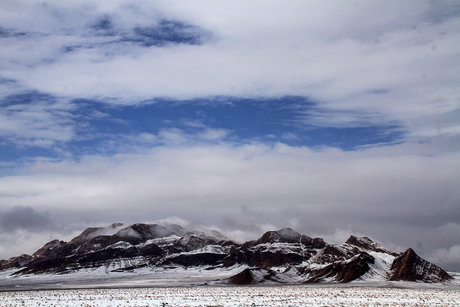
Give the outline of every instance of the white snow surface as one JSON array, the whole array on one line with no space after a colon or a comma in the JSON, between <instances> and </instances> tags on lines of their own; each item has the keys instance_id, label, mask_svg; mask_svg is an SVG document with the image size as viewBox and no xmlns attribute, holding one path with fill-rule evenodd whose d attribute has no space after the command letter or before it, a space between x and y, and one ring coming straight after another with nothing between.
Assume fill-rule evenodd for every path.
<instances>
[{"instance_id":1,"label":"white snow surface","mask_svg":"<svg viewBox=\"0 0 460 307\"><path fill-rule=\"evenodd\" d=\"M147 267L139 268L134 271L112 272L115 268L127 265L114 262L108 267L104 266L93 269L86 269L62 275L38 274L15 276L10 275L16 270L9 270L0 272L0 291L11 290L89 288L138 287L162 287L185 286L216 285L228 285L228 278L239 273L249 267L245 265L237 265L226 268L212 268L207 266L193 267L184 267L180 266L167 268L161 267ZM326 284L327 280L317 286L350 287L387 287L456 290L460 291L460 273L450 272L455 280L442 283L432 283L387 281L379 277L369 278L353 281L347 284ZM264 281L261 285L275 285L284 287L276 282L294 284L303 282L307 277L299 275L296 267L282 266L270 269L278 273L272 280ZM265 275L267 270L252 270L261 280ZM131 259L133 265L143 259Z\"/></svg>"},{"instance_id":2,"label":"white snow surface","mask_svg":"<svg viewBox=\"0 0 460 307\"><path fill-rule=\"evenodd\" d=\"M113 244L106 247L105 249L113 248L118 249L126 249L132 247L133 245L128 242L124 241L120 241L118 242Z\"/></svg>"},{"instance_id":3,"label":"white snow surface","mask_svg":"<svg viewBox=\"0 0 460 307\"><path fill-rule=\"evenodd\" d=\"M289 243L278 242L274 243L265 243L259 244L251 248L253 250L263 250L263 251L275 253L276 252L280 252L283 254L296 253L300 253L302 252L302 248L301 244L295 243Z\"/></svg>"},{"instance_id":4,"label":"white snow surface","mask_svg":"<svg viewBox=\"0 0 460 307\"><path fill-rule=\"evenodd\" d=\"M370 251L369 254L375 258L374 264L370 264L370 270L360 278L361 280L372 281L385 281L388 277L389 270L393 261L396 257L385 253L375 252Z\"/></svg>"},{"instance_id":5,"label":"white snow surface","mask_svg":"<svg viewBox=\"0 0 460 307\"><path fill-rule=\"evenodd\" d=\"M151 288L109 289L86 289L0 292L0 300L5 307L14 306L98 306L102 307L111 306L242 306L272 306L276 307L285 306L457 306L460 301L460 290L422 289L371 288L290 286L285 287L185 287Z\"/></svg>"},{"instance_id":6,"label":"white snow surface","mask_svg":"<svg viewBox=\"0 0 460 307\"><path fill-rule=\"evenodd\" d=\"M150 239L144 242L137 245L136 244L137 247L146 246L151 244L155 244L160 247L171 245L175 243L176 241L180 239L180 237L176 235L170 235L170 236L158 238Z\"/></svg>"},{"instance_id":7,"label":"white snow surface","mask_svg":"<svg viewBox=\"0 0 460 307\"><path fill-rule=\"evenodd\" d=\"M130 263L125 263L114 261L108 266L102 266L97 268L83 269L65 274L33 274L16 276L12 275L16 270L8 270L0 272L0 290L41 289L54 289L94 287L134 287L145 286L149 287L160 286L184 286L223 283L228 278L238 273L247 268L247 265L242 265L225 268L214 268L210 271L208 266L192 267L185 268L181 266L164 268L165 267L143 267L132 271L112 272L116 269L128 265L134 265L142 263L143 258L135 259L137 258L129 259Z\"/></svg>"},{"instance_id":8,"label":"white snow surface","mask_svg":"<svg viewBox=\"0 0 460 307\"><path fill-rule=\"evenodd\" d=\"M204 253L221 254L223 255L228 253L229 248L224 247L219 245L207 245L202 248L197 249L187 252L181 252L180 254L190 255L191 254L200 254ZM174 257L178 256L176 255L178 254L172 254L169 256Z\"/></svg>"}]
</instances>

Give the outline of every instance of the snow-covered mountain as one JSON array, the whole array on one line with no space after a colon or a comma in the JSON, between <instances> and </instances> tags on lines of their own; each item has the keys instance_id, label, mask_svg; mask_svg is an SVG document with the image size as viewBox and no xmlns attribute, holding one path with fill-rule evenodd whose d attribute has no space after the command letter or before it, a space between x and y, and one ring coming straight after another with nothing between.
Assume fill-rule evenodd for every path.
<instances>
[{"instance_id":1,"label":"snow-covered mountain","mask_svg":"<svg viewBox=\"0 0 460 307\"><path fill-rule=\"evenodd\" d=\"M239 284L268 283L345 283L353 281L380 281L395 280L433 282L443 282L453 278L439 267L421 258L410 248L402 253L392 252L366 237L351 236L342 244L328 244L322 239L302 235L289 228L266 232L259 239L240 244L215 231L208 233L187 230L178 225L140 224L125 225L117 223L106 227L90 227L68 242L57 240L50 241L32 255L23 255L0 261L0 271L7 272L9 276L45 276L81 272L89 272L104 268L105 274L116 274L121 272L170 271L205 270L208 277L215 271L216 282ZM226 277L218 272L228 272Z\"/></svg>"}]
</instances>

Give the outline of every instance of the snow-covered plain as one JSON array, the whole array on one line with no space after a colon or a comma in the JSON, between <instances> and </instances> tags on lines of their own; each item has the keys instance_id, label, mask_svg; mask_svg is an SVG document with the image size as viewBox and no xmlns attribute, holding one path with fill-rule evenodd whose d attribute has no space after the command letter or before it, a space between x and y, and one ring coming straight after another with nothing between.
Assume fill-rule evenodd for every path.
<instances>
[{"instance_id":1,"label":"snow-covered plain","mask_svg":"<svg viewBox=\"0 0 460 307\"><path fill-rule=\"evenodd\" d=\"M154 288L97 289L51 290L0 292L0 301L2 306L159 306L443 306L460 306L460 290L420 289L378 288L358 287L322 287L300 286L258 286L256 287L188 287Z\"/></svg>"}]
</instances>

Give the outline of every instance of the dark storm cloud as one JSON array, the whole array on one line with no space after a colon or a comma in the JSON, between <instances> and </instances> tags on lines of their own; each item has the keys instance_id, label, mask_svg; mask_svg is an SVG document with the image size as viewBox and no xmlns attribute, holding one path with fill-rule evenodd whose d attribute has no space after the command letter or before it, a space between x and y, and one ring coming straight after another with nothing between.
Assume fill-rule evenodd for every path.
<instances>
[{"instance_id":1,"label":"dark storm cloud","mask_svg":"<svg viewBox=\"0 0 460 307\"><path fill-rule=\"evenodd\" d=\"M37 211L32 208L28 207L16 207L0 213L0 229L5 232L12 232L18 230L37 231L41 231L48 230L54 228L54 224L50 218L49 214L47 212L43 212Z\"/></svg>"}]
</instances>

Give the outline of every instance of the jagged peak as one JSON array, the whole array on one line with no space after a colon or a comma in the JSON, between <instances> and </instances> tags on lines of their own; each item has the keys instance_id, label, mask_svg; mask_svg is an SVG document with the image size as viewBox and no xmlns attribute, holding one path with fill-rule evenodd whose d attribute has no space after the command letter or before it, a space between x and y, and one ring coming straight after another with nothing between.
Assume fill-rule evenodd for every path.
<instances>
[{"instance_id":1,"label":"jagged peak","mask_svg":"<svg viewBox=\"0 0 460 307\"><path fill-rule=\"evenodd\" d=\"M354 235L350 235L350 236L345 242L345 243L358 246L359 247L360 247L359 245L375 245L378 243L376 243L368 237L366 236L359 237Z\"/></svg>"},{"instance_id":2,"label":"jagged peak","mask_svg":"<svg viewBox=\"0 0 460 307\"><path fill-rule=\"evenodd\" d=\"M68 243L78 245L88 242L97 237L106 236L117 236L121 238L134 239L144 241L149 239L165 237L172 235L183 236L186 232L181 226L174 224L155 224L137 223L129 225L122 223L114 223L105 227L90 227L84 230L81 234L74 238Z\"/></svg>"},{"instance_id":3,"label":"jagged peak","mask_svg":"<svg viewBox=\"0 0 460 307\"><path fill-rule=\"evenodd\" d=\"M415 251L411 248L409 248L402 254L404 255L408 255L415 254L413 255L418 256Z\"/></svg>"},{"instance_id":4,"label":"jagged peak","mask_svg":"<svg viewBox=\"0 0 460 307\"><path fill-rule=\"evenodd\" d=\"M31 257L31 255L27 254L21 254L21 255L9 258L9 260L24 259L32 258Z\"/></svg>"},{"instance_id":5,"label":"jagged peak","mask_svg":"<svg viewBox=\"0 0 460 307\"><path fill-rule=\"evenodd\" d=\"M114 234L125 225L125 224L117 222L105 227L89 227L84 230L81 234L74 238L68 243L73 244L80 244L84 242L88 241L98 236L107 235L112 235Z\"/></svg>"},{"instance_id":6,"label":"jagged peak","mask_svg":"<svg viewBox=\"0 0 460 307\"><path fill-rule=\"evenodd\" d=\"M217 230L213 229L212 229L205 233L209 234L208 235L217 239L220 241L230 241L229 237L228 237L224 234Z\"/></svg>"},{"instance_id":7,"label":"jagged peak","mask_svg":"<svg viewBox=\"0 0 460 307\"><path fill-rule=\"evenodd\" d=\"M57 247L64 245L67 242L56 239L55 239L48 242L44 245L31 256L36 257L37 257L45 255L47 252Z\"/></svg>"},{"instance_id":8,"label":"jagged peak","mask_svg":"<svg viewBox=\"0 0 460 307\"><path fill-rule=\"evenodd\" d=\"M291 228L283 228L276 231L282 238L295 239L299 239L301 234L295 231Z\"/></svg>"},{"instance_id":9,"label":"jagged peak","mask_svg":"<svg viewBox=\"0 0 460 307\"><path fill-rule=\"evenodd\" d=\"M263 234L256 242L256 244L271 243L279 242L286 243L295 243L300 242L301 238L301 234L297 232L290 228L284 228L274 231L268 231Z\"/></svg>"},{"instance_id":10,"label":"jagged peak","mask_svg":"<svg viewBox=\"0 0 460 307\"><path fill-rule=\"evenodd\" d=\"M187 232L180 226L175 224L167 224L163 225L159 224L153 224L137 223L128 226L118 231L115 235L122 238L135 239L145 241L150 239L154 239L166 237L173 235L182 236Z\"/></svg>"},{"instance_id":11,"label":"jagged peak","mask_svg":"<svg viewBox=\"0 0 460 307\"><path fill-rule=\"evenodd\" d=\"M446 271L434 264L425 260L419 256L417 254L412 248L408 248L405 252L396 257L393 262L390 269L392 273L390 280L420 281L429 282L437 282L450 280L453 278Z\"/></svg>"},{"instance_id":12,"label":"jagged peak","mask_svg":"<svg viewBox=\"0 0 460 307\"><path fill-rule=\"evenodd\" d=\"M347 244L355 246L365 250L383 253L389 254L393 256L397 256L399 254L388 250L379 244L375 242L368 237L367 236L359 237L354 235L350 235L350 236L345 242L345 244Z\"/></svg>"},{"instance_id":13,"label":"jagged peak","mask_svg":"<svg viewBox=\"0 0 460 307\"><path fill-rule=\"evenodd\" d=\"M230 240L225 235L221 233L216 230L212 230L210 231L190 231L183 235L180 240L185 241L193 237L199 238L202 239L210 239L217 242L220 241Z\"/></svg>"}]
</instances>

